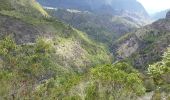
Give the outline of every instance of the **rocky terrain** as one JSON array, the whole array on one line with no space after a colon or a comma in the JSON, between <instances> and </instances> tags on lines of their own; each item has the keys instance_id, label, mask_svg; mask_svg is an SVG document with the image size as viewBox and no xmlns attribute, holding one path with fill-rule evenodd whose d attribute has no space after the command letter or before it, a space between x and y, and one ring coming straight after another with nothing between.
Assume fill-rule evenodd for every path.
<instances>
[{"instance_id":1,"label":"rocky terrain","mask_svg":"<svg viewBox=\"0 0 170 100\"><path fill-rule=\"evenodd\" d=\"M169 21L170 23L169 16L169 12L168 12L165 19L161 19L151 24L137 30L126 35L122 37L113 44L113 52L116 56L117 54L117 59L120 59L118 60L129 58L131 63L135 66L140 69L144 68L145 70L145 65L149 64L160 59L163 52L165 51L169 44L170 39L169 36L170 30L170 26Z\"/></svg>"}]
</instances>

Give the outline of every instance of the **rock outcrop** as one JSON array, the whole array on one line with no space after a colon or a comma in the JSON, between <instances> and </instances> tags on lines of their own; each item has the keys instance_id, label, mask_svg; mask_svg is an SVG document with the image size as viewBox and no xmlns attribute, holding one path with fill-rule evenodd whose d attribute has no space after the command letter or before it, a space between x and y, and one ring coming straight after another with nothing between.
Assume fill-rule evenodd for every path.
<instances>
[{"instance_id":1,"label":"rock outcrop","mask_svg":"<svg viewBox=\"0 0 170 100\"><path fill-rule=\"evenodd\" d=\"M161 58L161 56L166 49L170 43L170 12L168 13L167 14L166 19L161 19L151 24L137 30L133 32L128 34L125 36L121 38L113 44L113 55L119 60L125 60L128 58L129 60L135 68L145 70L149 64L153 63L151 62L159 61Z\"/></svg>"}]
</instances>

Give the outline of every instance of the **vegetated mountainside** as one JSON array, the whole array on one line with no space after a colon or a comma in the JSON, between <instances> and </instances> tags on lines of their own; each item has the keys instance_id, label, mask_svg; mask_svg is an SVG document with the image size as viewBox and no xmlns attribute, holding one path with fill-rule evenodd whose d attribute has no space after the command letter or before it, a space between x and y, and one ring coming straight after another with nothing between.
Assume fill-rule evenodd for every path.
<instances>
[{"instance_id":1,"label":"vegetated mountainside","mask_svg":"<svg viewBox=\"0 0 170 100\"><path fill-rule=\"evenodd\" d=\"M97 44L89 39L87 37L84 33L77 30L73 28L68 25L63 24L63 23L51 18L37 2L33 0L32 1L28 0L22 0L18 1L16 0L12 0L7 3L7 4L11 4L11 6L8 6L12 8L16 6L16 9L9 9L5 10L5 9L0 10L0 21L1 25L0 28L1 34L2 36L6 35L11 34L13 35L17 43L21 44L26 43L31 43L35 42L36 38L41 36L49 39L55 42L56 45L56 49L59 49L58 54L59 52L64 54L63 56L71 56L75 58L79 56L84 56L85 58L84 59L94 53L94 54L98 52L105 53L104 48L105 47L100 47L100 45L97 46ZM64 49L69 48L70 48L70 54L66 55L64 50ZM18 7L22 6L24 8L23 9ZM75 49L80 49L80 53L79 50L75 52L77 50ZM76 55L76 52L77 53L81 55L77 55ZM39 16L34 16L34 15L38 15ZM17 4L19 5L15 5L15 3ZM70 60L74 60L72 59L70 58ZM90 46L92 47L87 47Z\"/></svg>"},{"instance_id":2,"label":"vegetated mountainside","mask_svg":"<svg viewBox=\"0 0 170 100\"><path fill-rule=\"evenodd\" d=\"M94 12L99 11L102 9L105 10L105 11L110 9L111 12L114 12L112 11L113 9L118 10L123 10L132 11L140 13L145 13L143 14L147 15L147 13L144 8L138 1L134 0L127 0L129 1L125 0L85 0L81 1L77 0L72 1L68 0L47 0L49 1L45 0L38 0L42 5L47 6L53 7L56 8L56 7L59 8L74 9L81 10L90 11Z\"/></svg>"},{"instance_id":3,"label":"vegetated mountainside","mask_svg":"<svg viewBox=\"0 0 170 100\"><path fill-rule=\"evenodd\" d=\"M135 29L140 27L141 26L139 22L139 25L138 22L132 19L126 17L120 16L113 16L110 14L104 14L100 15L90 12L86 11L82 11L67 9L59 9L53 10L48 9L49 14L66 23L71 25L76 28L87 33L89 37L98 42L109 44L111 44L113 41L114 40L128 32L129 32Z\"/></svg>"},{"instance_id":4,"label":"vegetated mountainside","mask_svg":"<svg viewBox=\"0 0 170 100\"><path fill-rule=\"evenodd\" d=\"M110 64L110 57L105 47L91 40L82 32L75 29L70 26L56 20L49 16L36 1L33 0L29 5L30 0L10 0L10 1L0 2L7 6L1 5L0 16L0 69L0 99L15 100L21 99L22 100L28 99L39 100L43 99L48 100L93 100L136 100L148 91L156 91L161 84L161 91L169 93L169 83L163 79L168 79L169 71L169 50L166 52L162 61L163 66L158 63L151 65L148 70L150 77L146 77L126 62L118 61L113 64ZM11 5L11 1L17 3L17 7L22 6L22 9L10 9L15 5ZM159 98L159 91L152 96ZM163 26L161 26L168 30L169 29L167 25ZM34 4L39 5L38 8L33 6ZM156 24L155 28L159 29Z\"/></svg>"},{"instance_id":5,"label":"vegetated mountainside","mask_svg":"<svg viewBox=\"0 0 170 100\"><path fill-rule=\"evenodd\" d=\"M47 0L38 0L38 2L39 2L44 6L57 8L70 9L74 9L82 11L90 11L90 12L102 14L103 13L107 14L108 13L115 15L121 14L121 16L123 11L123 13L127 12L129 13L128 16L133 17L134 17L140 20L140 19L145 18L145 20L149 17L146 11L142 5L136 0L104 0L82 0L84 1L76 0L72 1L68 0Z\"/></svg>"},{"instance_id":6,"label":"vegetated mountainside","mask_svg":"<svg viewBox=\"0 0 170 100\"><path fill-rule=\"evenodd\" d=\"M152 15L151 14L152 19L157 20L163 18L165 18L166 14L170 9L166 9L168 10L161 11L156 13Z\"/></svg>"},{"instance_id":7,"label":"vegetated mountainside","mask_svg":"<svg viewBox=\"0 0 170 100\"><path fill-rule=\"evenodd\" d=\"M49 16L45 10L34 0L1 0L0 9L0 33L1 37L0 44L0 70L1 68L0 75L1 87L4 87L0 91L0 99L22 99L31 98L32 93L38 91L38 86L45 85L43 82L56 78L55 83L59 86L65 85L69 80L74 81L74 78L79 78L79 74L83 73L91 67L99 64L110 63L110 54L102 44L98 44L87 37L86 34L56 20ZM37 94L34 94L38 97L42 97ZM69 84L73 85L72 83Z\"/></svg>"},{"instance_id":8,"label":"vegetated mountainside","mask_svg":"<svg viewBox=\"0 0 170 100\"><path fill-rule=\"evenodd\" d=\"M89 37L100 42L108 44L112 43L113 41L126 33L127 33L133 30L149 23L150 21L149 17L143 6L138 2L135 0L125 1L127 0L108 0L110 1L104 0L86 0L82 1L74 0L76 1L63 0L65 1L57 0L53 0L49 1L43 0L38 0L43 6L47 6L48 11L50 7L54 7L54 9L50 9L51 11L50 15L56 17L60 20L73 26L87 33Z\"/></svg>"},{"instance_id":9,"label":"vegetated mountainside","mask_svg":"<svg viewBox=\"0 0 170 100\"><path fill-rule=\"evenodd\" d=\"M35 2L35 0L0 0L1 3L0 6L1 13L3 13L4 10L4 13L9 14L7 13L12 14L18 15L16 14L22 13L25 15L27 15L37 17L48 16L48 14L44 10L39 3ZM17 10L17 13L16 12Z\"/></svg>"},{"instance_id":10,"label":"vegetated mountainside","mask_svg":"<svg viewBox=\"0 0 170 100\"><path fill-rule=\"evenodd\" d=\"M113 44L113 53L117 56L117 60L119 60L126 59L132 63L132 65L136 66L136 68L141 69L146 69L148 64L150 64L156 61L159 61L161 57L162 53L163 53L170 43L170 21L169 13L167 13L167 15L165 19L161 19L151 24L137 30L126 35L122 37Z\"/></svg>"}]
</instances>

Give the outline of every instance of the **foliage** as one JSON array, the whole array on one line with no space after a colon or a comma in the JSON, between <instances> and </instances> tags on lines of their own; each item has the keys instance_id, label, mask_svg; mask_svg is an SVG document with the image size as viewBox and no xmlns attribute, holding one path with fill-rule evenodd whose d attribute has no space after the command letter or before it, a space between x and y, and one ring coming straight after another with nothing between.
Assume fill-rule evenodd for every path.
<instances>
[{"instance_id":1,"label":"foliage","mask_svg":"<svg viewBox=\"0 0 170 100\"><path fill-rule=\"evenodd\" d=\"M94 81L92 86L88 87L87 96L85 97L92 97L93 94L93 97L106 99L106 100L110 98L117 100L119 98L124 98L125 100L125 97L133 99L137 96L141 95L145 93L145 89L142 83L142 80L139 73L135 70L129 65L127 63L121 62L119 62L112 65L108 65L97 67L91 70L92 78Z\"/></svg>"},{"instance_id":2,"label":"foliage","mask_svg":"<svg viewBox=\"0 0 170 100\"><path fill-rule=\"evenodd\" d=\"M15 42L11 36L7 36L9 37L6 37L2 40L0 40L0 58L1 56L0 63L1 61L0 69L1 67L0 76L0 81L3 88L0 91L0 97L5 98L12 99L10 98L16 99L21 98L25 99L32 98L59 98L64 99L73 98L79 97L74 95L75 96L68 97L65 95L69 94L70 90L79 83L82 79L81 75L75 73L71 70L67 72L65 69L60 66L58 66L58 62L56 62L56 58L54 46L52 41L42 38L38 38L35 43L23 44L19 45L15 43ZM95 60L93 63L96 62Z\"/></svg>"},{"instance_id":3,"label":"foliage","mask_svg":"<svg viewBox=\"0 0 170 100\"><path fill-rule=\"evenodd\" d=\"M148 74L153 78L155 85L157 85L157 88L156 89L166 92L170 93L168 92L170 92L169 89L170 88L169 85L169 81L170 69L169 65L170 59L170 55L169 57L170 53L169 54L170 50L169 47L165 53L164 53L162 61L157 62L149 66L148 70Z\"/></svg>"},{"instance_id":4,"label":"foliage","mask_svg":"<svg viewBox=\"0 0 170 100\"><path fill-rule=\"evenodd\" d=\"M0 7L0 11L15 11L16 13L19 12L23 14L21 15L26 15L26 14L30 15L29 14L35 17L35 16L37 17L44 16L48 17L49 16L45 10L41 7L41 5L34 0L0 0L1 4Z\"/></svg>"},{"instance_id":5,"label":"foliage","mask_svg":"<svg viewBox=\"0 0 170 100\"><path fill-rule=\"evenodd\" d=\"M52 47L48 41L44 41L43 39L38 39L36 43L35 44L27 45L17 45L14 41L10 36L6 37L5 38L5 39L0 41L0 48L1 66L1 70L0 74L1 80L2 83L6 82L8 83L3 85L5 86L2 86L6 88L6 90L1 90L1 93L4 93L5 91L5 95L0 95L3 96L17 98L18 96L25 95L26 98L29 94L29 93L27 95L22 93L21 90L25 93L30 92L34 87L34 85L36 82L40 82L51 77L53 77L54 72L55 73L53 69L54 69L55 64L53 63L51 59L51 55L53 54L52 49ZM14 93L12 92L13 90L14 92ZM22 85L23 83L23 87Z\"/></svg>"}]
</instances>

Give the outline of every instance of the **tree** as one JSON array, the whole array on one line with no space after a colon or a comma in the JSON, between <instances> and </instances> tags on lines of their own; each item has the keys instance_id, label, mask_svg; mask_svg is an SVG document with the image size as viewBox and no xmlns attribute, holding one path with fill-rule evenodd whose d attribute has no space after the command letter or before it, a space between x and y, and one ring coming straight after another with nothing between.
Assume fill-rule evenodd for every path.
<instances>
[{"instance_id":1,"label":"tree","mask_svg":"<svg viewBox=\"0 0 170 100\"><path fill-rule=\"evenodd\" d=\"M151 65L149 65L148 69L148 73L153 80L156 86L157 86L155 90L155 92L152 98L154 100L160 100L161 98L161 91L167 92L169 95L170 89L169 91L170 87L170 83L169 85L170 80L169 75L170 77L170 48L168 48L166 52L163 54L163 58L162 60Z\"/></svg>"},{"instance_id":2,"label":"tree","mask_svg":"<svg viewBox=\"0 0 170 100\"><path fill-rule=\"evenodd\" d=\"M96 87L94 88L91 87L87 90L93 90L89 92L91 93L86 92L88 93L86 94L94 93L98 93L98 98L104 98L104 100L113 99L117 100L118 99L128 99L128 97L132 99L132 98L136 98L136 97L145 93L145 89L142 83L143 83L139 73L128 64L123 62L119 62L112 65L110 65L100 66L92 69L91 71L93 83L93 85L91 85ZM92 96L91 94L90 96Z\"/></svg>"}]
</instances>

